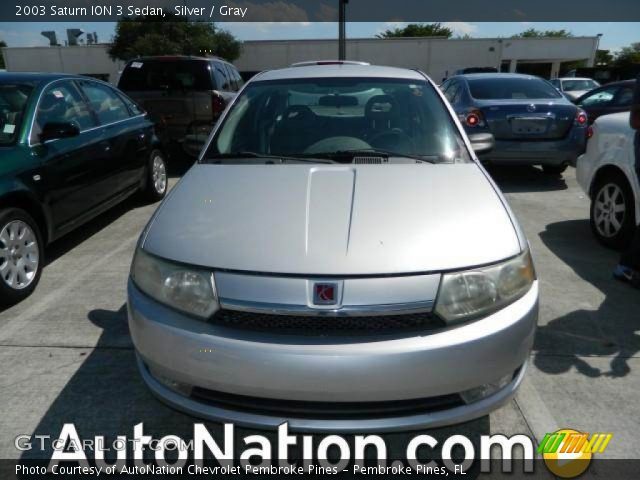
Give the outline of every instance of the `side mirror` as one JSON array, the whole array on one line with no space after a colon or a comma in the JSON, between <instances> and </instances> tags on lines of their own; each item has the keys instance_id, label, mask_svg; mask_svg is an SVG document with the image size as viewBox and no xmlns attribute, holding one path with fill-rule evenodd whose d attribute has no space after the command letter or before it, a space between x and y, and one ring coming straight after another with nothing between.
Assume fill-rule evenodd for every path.
<instances>
[{"instance_id":1,"label":"side mirror","mask_svg":"<svg viewBox=\"0 0 640 480\"><path fill-rule=\"evenodd\" d=\"M631 127L636 130L640 130L640 105L633 105L632 108L630 118Z\"/></svg>"},{"instance_id":2,"label":"side mirror","mask_svg":"<svg viewBox=\"0 0 640 480\"><path fill-rule=\"evenodd\" d=\"M475 153L479 155L490 152L495 146L495 140L494 136L490 133L476 133L468 136L472 147Z\"/></svg>"},{"instance_id":3,"label":"side mirror","mask_svg":"<svg viewBox=\"0 0 640 480\"><path fill-rule=\"evenodd\" d=\"M630 123L632 128L636 130L640 130L640 77L639 75L636 81L635 91L632 103L630 117Z\"/></svg>"},{"instance_id":4,"label":"side mirror","mask_svg":"<svg viewBox=\"0 0 640 480\"><path fill-rule=\"evenodd\" d=\"M75 123L67 122L49 122L44 125L40 134L40 141L43 143L51 140L78 136L80 133L79 127Z\"/></svg>"}]
</instances>

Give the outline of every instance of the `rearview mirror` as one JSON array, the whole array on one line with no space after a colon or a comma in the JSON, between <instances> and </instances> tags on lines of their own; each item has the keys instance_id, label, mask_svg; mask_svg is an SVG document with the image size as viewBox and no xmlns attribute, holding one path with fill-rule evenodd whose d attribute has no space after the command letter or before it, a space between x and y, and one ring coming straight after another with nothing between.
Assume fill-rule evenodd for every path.
<instances>
[{"instance_id":1,"label":"rearview mirror","mask_svg":"<svg viewBox=\"0 0 640 480\"><path fill-rule=\"evenodd\" d=\"M67 122L49 122L44 125L40 134L40 140L42 143L56 139L74 137L80 134L79 127L75 123Z\"/></svg>"},{"instance_id":2,"label":"rearview mirror","mask_svg":"<svg viewBox=\"0 0 640 480\"><path fill-rule=\"evenodd\" d=\"M495 144L495 140L494 136L490 133L476 133L468 136L470 142L473 149L476 154L481 154L490 152L494 148Z\"/></svg>"}]
</instances>

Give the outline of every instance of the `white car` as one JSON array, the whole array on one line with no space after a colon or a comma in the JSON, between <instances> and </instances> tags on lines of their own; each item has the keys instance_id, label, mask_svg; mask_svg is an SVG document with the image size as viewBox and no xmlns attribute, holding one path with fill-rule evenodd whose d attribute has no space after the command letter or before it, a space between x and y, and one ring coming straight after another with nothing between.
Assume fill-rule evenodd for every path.
<instances>
[{"instance_id":1,"label":"white car","mask_svg":"<svg viewBox=\"0 0 640 480\"><path fill-rule=\"evenodd\" d=\"M571 101L575 101L593 89L600 87L600 84L594 80L586 78L567 77L569 78L558 78L550 81L553 85Z\"/></svg>"},{"instance_id":2,"label":"white car","mask_svg":"<svg viewBox=\"0 0 640 480\"><path fill-rule=\"evenodd\" d=\"M630 114L627 112L600 117L593 126L593 136L588 142L586 153L579 158L577 164L577 178L582 188L591 198L590 220L593 231L600 242L610 247L619 248L625 246L632 236L634 228L640 221L640 187L637 173L635 169L636 157L634 142L636 131L630 126Z\"/></svg>"}]
</instances>

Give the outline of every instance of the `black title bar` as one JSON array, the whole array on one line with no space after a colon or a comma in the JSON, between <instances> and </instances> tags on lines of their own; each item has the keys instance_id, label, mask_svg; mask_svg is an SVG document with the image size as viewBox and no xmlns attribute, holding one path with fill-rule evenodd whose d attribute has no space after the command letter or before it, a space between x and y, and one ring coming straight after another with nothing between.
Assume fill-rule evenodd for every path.
<instances>
[{"instance_id":1,"label":"black title bar","mask_svg":"<svg viewBox=\"0 0 640 480\"><path fill-rule=\"evenodd\" d=\"M173 15L186 16L194 20L221 22L338 22L340 0L237 0L231 1L201 0L3 0L0 4L0 22L45 22L98 21L113 22L125 17L148 16L163 21ZM591 21L633 22L640 21L640 0L567 0L560 2L552 0L349 0L346 9L346 21L355 22L486 21L523 22L564 21L572 22Z\"/></svg>"}]
</instances>

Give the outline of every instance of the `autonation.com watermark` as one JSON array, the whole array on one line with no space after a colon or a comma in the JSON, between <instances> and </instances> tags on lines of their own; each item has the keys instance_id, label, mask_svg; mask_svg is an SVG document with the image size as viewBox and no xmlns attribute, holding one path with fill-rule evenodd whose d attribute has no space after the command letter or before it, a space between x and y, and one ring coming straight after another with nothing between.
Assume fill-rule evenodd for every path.
<instances>
[{"instance_id":1,"label":"autonation.com watermark","mask_svg":"<svg viewBox=\"0 0 640 480\"><path fill-rule=\"evenodd\" d=\"M222 438L215 438L203 424L193 424L193 438L187 441L176 435L168 435L157 439L145 434L143 422L134 426L132 437L120 435L108 443L103 435L82 439L78 434L74 424L65 424L57 437L46 435L20 435L15 438L15 447L21 451L53 451L47 466L16 465L16 474L161 474L333 474L342 473L387 474L463 474L479 458L481 472L491 472L491 452L498 448L503 473L512 471L512 460L516 449L521 447L522 470L532 472L535 452L533 440L525 435L482 435L476 445L465 435L452 435L441 443L431 435L421 434L412 437L406 444L404 460L390 460L385 439L377 435L353 435L351 445L346 436L328 435L318 440L312 436L290 434L287 422L278 427L275 441L258 434L244 436L237 442L234 424L224 424ZM425 462L419 459L419 450L440 448L441 461L431 460ZM302 460L295 460L288 455L295 448L300 450ZM454 450L463 454L453 455ZM237 450L238 443L244 447Z\"/></svg>"}]
</instances>

